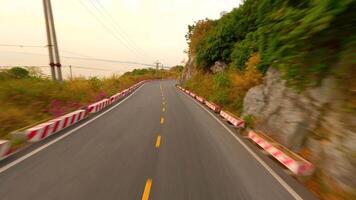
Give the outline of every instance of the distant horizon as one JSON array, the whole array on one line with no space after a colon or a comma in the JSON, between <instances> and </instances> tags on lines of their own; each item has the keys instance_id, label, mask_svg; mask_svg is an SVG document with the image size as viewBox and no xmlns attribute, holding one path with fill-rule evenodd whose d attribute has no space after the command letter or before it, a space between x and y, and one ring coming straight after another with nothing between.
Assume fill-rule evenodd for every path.
<instances>
[{"instance_id":1,"label":"distant horizon","mask_svg":"<svg viewBox=\"0 0 356 200\"><path fill-rule=\"evenodd\" d=\"M100 1L99 5L93 5L88 1L81 0L75 1L64 0L60 1L52 1L62 65L68 65L88 67L103 68L103 71L76 68L74 74L89 76L107 76L112 74L111 70L120 73L124 73L135 68L147 68L143 66L132 66L132 64L114 63L89 60L78 60L69 57L98 58L112 60L118 60L150 64L158 60L166 66L180 65L187 57L184 51L187 47L185 37L187 26L198 20L206 18L216 19L220 17L221 13L231 10L239 5L241 1L225 0L226 1L210 0L206 1L200 0L191 1L187 0L175 0L168 2L161 0L156 1L150 0L123 0L119 1L107 0ZM25 0L21 1L3 0L0 4L0 59L0 66L48 66L48 53L45 47L47 43L45 31L42 2ZM49 68L43 68L44 73L49 75ZM64 68L64 76L69 76L69 71ZM107 27L117 27L108 32ZM104 8L99 13L100 5ZM11 45L22 45L23 47ZM98 22L97 18L102 22Z\"/></svg>"}]
</instances>

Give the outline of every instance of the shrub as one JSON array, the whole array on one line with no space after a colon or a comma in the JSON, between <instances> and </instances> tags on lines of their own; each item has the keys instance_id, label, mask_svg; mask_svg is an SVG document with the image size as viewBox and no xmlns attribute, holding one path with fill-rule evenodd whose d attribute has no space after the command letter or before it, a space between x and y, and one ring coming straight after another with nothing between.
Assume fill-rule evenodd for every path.
<instances>
[{"instance_id":1,"label":"shrub","mask_svg":"<svg viewBox=\"0 0 356 200\"><path fill-rule=\"evenodd\" d=\"M8 71L8 72L12 77L21 79L22 78L28 78L29 76L29 71L23 68L19 67L14 67L9 70Z\"/></svg>"},{"instance_id":2,"label":"shrub","mask_svg":"<svg viewBox=\"0 0 356 200\"><path fill-rule=\"evenodd\" d=\"M247 34L245 39L241 41L236 43L232 52L231 57L231 67L235 67L241 71L245 71L245 64L251 55L253 53L258 51L257 34L254 32Z\"/></svg>"},{"instance_id":3,"label":"shrub","mask_svg":"<svg viewBox=\"0 0 356 200\"><path fill-rule=\"evenodd\" d=\"M253 117L250 115L245 115L244 117L243 115L243 119L245 122L245 128L253 128L253 124L254 126L253 121Z\"/></svg>"}]
</instances>

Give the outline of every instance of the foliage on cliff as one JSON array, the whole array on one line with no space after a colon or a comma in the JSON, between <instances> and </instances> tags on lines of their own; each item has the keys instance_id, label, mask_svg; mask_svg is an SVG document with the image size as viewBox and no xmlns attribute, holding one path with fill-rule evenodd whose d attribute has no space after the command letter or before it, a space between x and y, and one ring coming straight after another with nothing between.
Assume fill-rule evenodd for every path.
<instances>
[{"instance_id":1,"label":"foliage on cliff","mask_svg":"<svg viewBox=\"0 0 356 200\"><path fill-rule=\"evenodd\" d=\"M350 48L349 44L355 41L356 21L356 0L345 0L341 1L329 0L298 1L292 0L246 0L243 4L218 20L202 20L189 27L187 38L189 46L189 53L196 54L196 61L199 68L207 71L217 61L223 61L242 71L245 69L245 63L253 52L258 52L261 57L261 62L257 67L264 74L269 66L276 67L281 70L291 86L300 89L318 84L323 77L333 70L346 48Z\"/></svg>"},{"instance_id":2,"label":"foliage on cliff","mask_svg":"<svg viewBox=\"0 0 356 200\"><path fill-rule=\"evenodd\" d=\"M223 106L235 114L240 115L242 111L243 99L247 91L252 87L261 83L262 79L262 74L257 70L256 66L260 60L259 55L255 54L250 57L250 58L246 64L246 68L244 72L239 71L236 69L231 68L226 71L220 72L214 75L210 73L203 72L201 71L193 76L186 84L186 87L194 91L198 94L210 100Z\"/></svg>"}]
</instances>

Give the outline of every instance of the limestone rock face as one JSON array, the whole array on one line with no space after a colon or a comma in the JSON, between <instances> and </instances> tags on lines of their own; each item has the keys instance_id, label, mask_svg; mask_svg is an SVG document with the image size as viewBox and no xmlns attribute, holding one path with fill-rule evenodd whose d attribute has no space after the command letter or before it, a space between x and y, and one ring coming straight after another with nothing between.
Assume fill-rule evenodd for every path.
<instances>
[{"instance_id":1,"label":"limestone rock face","mask_svg":"<svg viewBox=\"0 0 356 200\"><path fill-rule=\"evenodd\" d=\"M306 147L311 150L311 154L310 161L326 174L332 178L340 185L347 189L356 188L356 118L355 113L347 112L343 109L343 105L347 100L338 88L336 79L332 77L325 78L319 86L305 90L301 93L296 92L287 86L285 81L281 79L279 71L270 67L262 85L251 88L246 95L244 101L244 108L243 115L253 115L257 120L257 127L261 129L275 138L284 145L297 152Z\"/></svg>"},{"instance_id":2,"label":"limestone rock face","mask_svg":"<svg viewBox=\"0 0 356 200\"><path fill-rule=\"evenodd\" d=\"M195 56L190 56L188 61L185 66L181 76L180 79L181 84L182 84L189 80L192 76L195 69L196 69Z\"/></svg>"},{"instance_id":3,"label":"limestone rock face","mask_svg":"<svg viewBox=\"0 0 356 200\"><path fill-rule=\"evenodd\" d=\"M211 70L213 74L223 71L228 67L226 63L220 61L216 61L214 65L210 67L210 71Z\"/></svg>"}]
</instances>

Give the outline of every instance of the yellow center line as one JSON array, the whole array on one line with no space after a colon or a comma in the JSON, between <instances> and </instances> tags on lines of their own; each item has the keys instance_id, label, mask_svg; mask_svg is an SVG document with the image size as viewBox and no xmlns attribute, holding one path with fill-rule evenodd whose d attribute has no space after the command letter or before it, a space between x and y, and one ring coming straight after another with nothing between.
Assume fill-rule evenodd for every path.
<instances>
[{"instance_id":1,"label":"yellow center line","mask_svg":"<svg viewBox=\"0 0 356 200\"><path fill-rule=\"evenodd\" d=\"M163 106L162 111L162 112L166 112L164 111L166 110Z\"/></svg>"},{"instance_id":2,"label":"yellow center line","mask_svg":"<svg viewBox=\"0 0 356 200\"><path fill-rule=\"evenodd\" d=\"M162 136L158 135L155 146L157 148L159 148L161 143L161 137Z\"/></svg>"},{"instance_id":3,"label":"yellow center line","mask_svg":"<svg viewBox=\"0 0 356 200\"><path fill-rule=\"evenodd\" d=\"M164 122L164 118L162 116L160 122L162 125Z\"/></svg>"},{"instance_id":4,"label":"yellow center line","mask_svg":"<svg viewBox=\"0 0 356 200\"><path fill-rule=\"evenodd\" d=\"M148 179L146 182L146 183L142 197L142 200L148 200L149 198L151 188L152 184L152 179Z\"/></svg>"}]
</instances>

